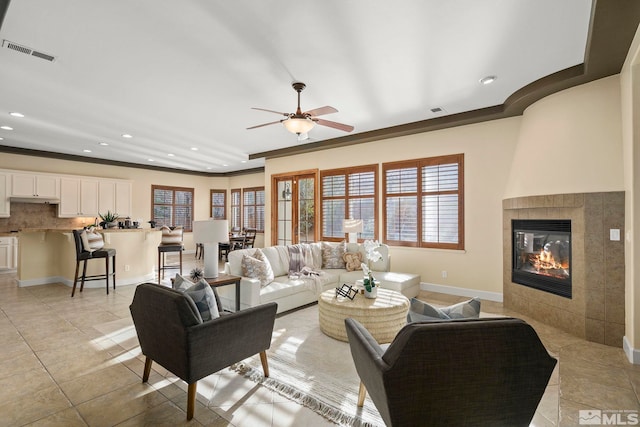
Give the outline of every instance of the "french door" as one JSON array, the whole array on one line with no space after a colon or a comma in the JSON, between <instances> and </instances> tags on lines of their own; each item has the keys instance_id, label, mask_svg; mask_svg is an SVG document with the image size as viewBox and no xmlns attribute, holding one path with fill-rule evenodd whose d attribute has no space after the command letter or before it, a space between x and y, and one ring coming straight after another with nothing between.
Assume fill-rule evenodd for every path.
<instances>
[{"instance_id":1,"label":"french door","mask_svg":"<svg viewBox=\"0 0 640 427\"><path fill-rule=\"evenodd\" d=\"M272 180L272 188L276 190L272 194L272 204L276 211L272 218L272 244L277 245L283 245L301 243L311 243L317 240L316 214L317 206L317 171L306 171L280 175L273 175Z\"/></svg>"}]
</instances>

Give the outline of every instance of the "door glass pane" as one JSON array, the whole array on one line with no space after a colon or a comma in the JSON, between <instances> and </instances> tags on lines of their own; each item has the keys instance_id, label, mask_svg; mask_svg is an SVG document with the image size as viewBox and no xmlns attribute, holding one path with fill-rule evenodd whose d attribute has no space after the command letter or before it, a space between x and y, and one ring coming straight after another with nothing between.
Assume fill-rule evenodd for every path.
<instances>
[{"instance_id":1,"label":"door glass pane","mask_svg":"<svg viewBox=\"0 0 640 427\"><path fill-rule=\"evenodd\" d=\"M284 180L277 183L277 189L278 201L277 205L278 209L277 216L277 245L286 245L292 243L292 188L293 180Z\"/></svg>"},{"instance_id":2,"label":"door glass pane","mask_svg":"<svg viewBox=\"0 0 640 427\"><path fill-rule=\"evenodd\" d=\"M298 180L298 228L298 243L310 243L315 241L315 193L314 178L304 178Z\"/></svg>"}]
</instances>

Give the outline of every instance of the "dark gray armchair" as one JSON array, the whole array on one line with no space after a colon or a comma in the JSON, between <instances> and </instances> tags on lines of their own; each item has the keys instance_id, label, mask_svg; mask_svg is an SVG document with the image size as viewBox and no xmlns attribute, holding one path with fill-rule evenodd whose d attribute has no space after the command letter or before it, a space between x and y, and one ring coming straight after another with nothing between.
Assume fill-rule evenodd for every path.
<instances>
[{"instance_id":1,"label":"dark gray armchair","mask_svg":"<svg viewBox=\"0 0 640 427\"><path fill-rule=\"evenodd\" d=\"M266 351L270 346L273 328L277 307L277 303L269 303L230 314L226 314L216 319L202 323L192 300L180 292L157 284L145 283L137 287L130 309L142 352L146 357L142 382L148 381L152 362L156 362L186 382L188 386L187 420L191 419L194 413L197 381L237 362L259 353L264 373L268 377L269 373Z\"/></svg>"},{"instance_id":2,"label":"dark gray armchair","mask_svg":"<svg viewBox=\"0 0 640 427\"><path fill-rule=\"evenodd\" d=\"M358 407L363 405L367 390L387 426L442 426L446 425L465 426L528 426L535 413L557 361L550 356L532 327L519 318L457 320L446 322L419 322L405 325L385 351L362 325L353 319L345 319L346 329L353 359L361 380Z\"/></svg>"}]
</instances>

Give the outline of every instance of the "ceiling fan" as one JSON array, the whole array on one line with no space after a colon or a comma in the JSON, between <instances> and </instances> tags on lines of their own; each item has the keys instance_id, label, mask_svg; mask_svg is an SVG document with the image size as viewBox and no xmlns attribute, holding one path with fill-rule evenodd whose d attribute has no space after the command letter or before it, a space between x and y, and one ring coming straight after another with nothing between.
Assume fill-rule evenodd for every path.
<instances>
[{"instance_id":1,"label":"ceiling fan","mask_svg":"<svg viewBox=\"0 0 640 427\"><path fill-rule=\"evenodd\" d=\"M297 92L298 102L297 108L295 113L285 113L267 109L252 107L252 109L274 113L285 116L287 118L280 120L258 125L247 128L248 129L253 129L278 123L282 123L287 130L298 135L305 134L313 128L316 123L320 125L329 127L347 132L353 131L353 126L318 118L318 116L339 112L334 107L326 106L303 112L300 107L300 92L305 89L306 85L301 82L294 82L292 85L293 89Z\"/></svg>"}]
</instances>

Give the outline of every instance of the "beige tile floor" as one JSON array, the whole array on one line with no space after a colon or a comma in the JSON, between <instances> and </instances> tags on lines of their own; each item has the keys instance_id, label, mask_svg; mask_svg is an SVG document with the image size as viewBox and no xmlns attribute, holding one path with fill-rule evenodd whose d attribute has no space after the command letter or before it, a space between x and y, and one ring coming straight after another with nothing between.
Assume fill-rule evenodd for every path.
<instances>
[{"instance_id":1,"label":"beige tile floor","mask_svg":"<svg viewBox=\"0 0 640 427\"><path fill-rule=\"evenodd\" d=\"M57 284L18 288L15 283L15 274L0 274L0 426L101 426L178 425L239 426L321 426L334 425L317 414L228 370L216 374L215 388L208 390L200 390L194 421L186 423L186 385L155 364L149 384L141 384L143 362L138 351L127 351L119 343L135 340L135 336L117 336L118 330L106 334L93 327L107 323L130 326L129 306L135 286L121 286L107 296L104 289L88 289L71 299L69 287ZM547 348L559 361L533 422L534 426L577 426L579 410L626 411L640 411L637 391L640 384L640 366L630 365L621 349L587 342L530 319L526 319L534 326ZM421 298L439 304L449 304L465 298L422 291ZM503 309L500 303L483 301L483 312L523 317ZM185 273L200 262L185 254ZM628 413L621 413L619 420L624 421Z\"/></svg>"}]
</instances>

